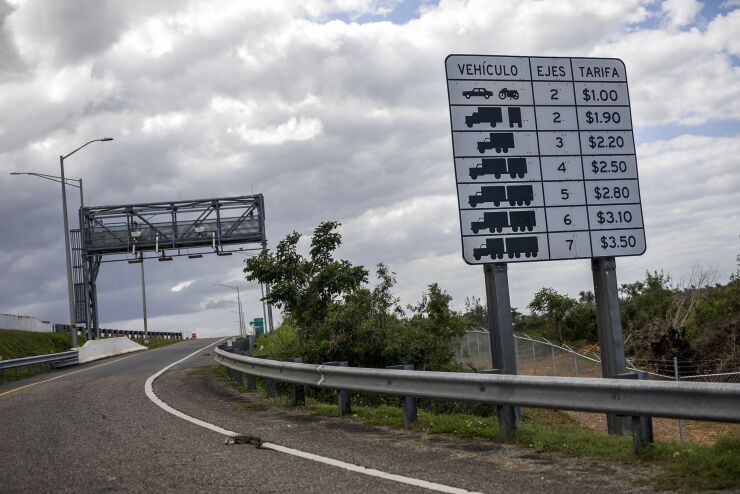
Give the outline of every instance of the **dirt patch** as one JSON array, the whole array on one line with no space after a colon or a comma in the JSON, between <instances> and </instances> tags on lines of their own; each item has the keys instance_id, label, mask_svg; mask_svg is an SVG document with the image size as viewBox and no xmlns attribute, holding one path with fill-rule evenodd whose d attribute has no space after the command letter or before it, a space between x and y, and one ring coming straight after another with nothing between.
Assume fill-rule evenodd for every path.
<instances>
[{"instance_id":1,"label":"dirt patch","mask_svg":"<svg viewBox=\"0 0 740 494\"><path fill-rule=\"evenodd\" d=\"M740 424L717 423L713 422L686 420L684 424L684 438L686 442L710 445L715 443L721 437L733 434L740 434ZM654 436L655 440L673 442L679 442L679 421L675 419L653 418L653 424ZM606 415L602 414L568 411L563 413L571 417L575 422L584 427L607 434Z\"/></svg>"}]
</instances>

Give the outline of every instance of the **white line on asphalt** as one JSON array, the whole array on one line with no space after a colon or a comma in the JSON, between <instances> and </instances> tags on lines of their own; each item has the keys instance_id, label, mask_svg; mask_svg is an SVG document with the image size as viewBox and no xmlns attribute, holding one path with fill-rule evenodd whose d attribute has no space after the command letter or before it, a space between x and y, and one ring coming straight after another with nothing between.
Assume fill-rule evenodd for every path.
<instances>
[{"instance_id":1,"label":"white line on asphalt","mask_svg":"<svg viewBox=\"0 0 740 494\"><path fill-rule=\"evenodd\" d=\"M260 447L285 453L291 455L314 461L351 471L371 476L419 487L439 492L454 494L479 494L464 489L404 476L385 472L313 454L267 442L263 442Z\"/></svg>"},{"instance_id":2,"label":"white line on asphalt","mask_svg":"<svg viewBox=\"0 0 740 494\"><path fill-rule=\"evenodd\" d=\"M414 486L434 491L452 494L481 494L475 492L442 484L385 472L338 460L313 454L267 442L263 442L259 447L321 463L350 471ZM148 378L145 383L145 393L150 400L165 411L191 423L229 437L235 437L243 435L201 420L188 415L173 408L158 398L153 391L153 382L165 372L174 366L207 349L223 340L219 340L196 351L175 362L170 364Z\"/></svg>"}]
</instances>

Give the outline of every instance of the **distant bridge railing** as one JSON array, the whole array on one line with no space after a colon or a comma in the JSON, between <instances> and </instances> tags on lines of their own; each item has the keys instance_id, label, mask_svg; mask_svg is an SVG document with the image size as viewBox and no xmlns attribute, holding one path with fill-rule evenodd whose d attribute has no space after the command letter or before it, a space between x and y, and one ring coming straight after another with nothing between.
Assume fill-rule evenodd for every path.
<instances>
[{"instance_id":1,"label":"distant bridge railing","mask_svg":"<svg viewBox=\"0 0 740 494\"><path fill-rule=\"evenodd\" d=\"M125 336L131 338L140 339L144 338L144 330L136 330L114 329L100 328L100 336L104 338L107 337L116 337ZM150 338L173 339L179 340L184 338L182 330L178 332L172 331L148 331L148 335ZM66 333L70 331L71 326L67 324L53 324L54 331L58 333ZM77 326L78 335L84 335L84 328Z\"/></svg>"}]
</instances>

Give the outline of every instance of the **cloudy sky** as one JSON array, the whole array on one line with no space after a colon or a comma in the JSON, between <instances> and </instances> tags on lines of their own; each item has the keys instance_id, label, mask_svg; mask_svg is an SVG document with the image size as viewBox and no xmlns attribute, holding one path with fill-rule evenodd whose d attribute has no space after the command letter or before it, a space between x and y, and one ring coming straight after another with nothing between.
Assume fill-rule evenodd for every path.
<instances>
[{"instance_id":1,"label":"cloudy sky","mask_svg":"<svg viewBox=\"0 0 740 494\"><path fill-rule=\"evenodd\" d=\"M618 259L619 282L635 281L647 270L665 270L680 279L697 262L716 270L723 281L735 270L740 238L740 1L701 2L696 0L534 1L519 0L475 1L316 0L253 2L213 1L0 0L0 273L0 311L62 322L68 319L59 185L33 177L8 175L12 171L58 174L58 157L91 139L112 135L114 142L91 144L66 162L67 176L84 179L86 204L98 205L242 195L259 192L265 195L268 239L272 245L292 230L308 234L321 220L341 220L345 244L340 255L370 268L382 260L397 273L397 292L405 303L415 302L429 283L440 282L461 309L465 296L483 296L483 270L462 261L443 59L452 52L511 55L619 57L627 64L648 248L644 256ZM146 263L151 330L194 330L202 334L233 334L237 327L233 292L213 284L241 282L248 320L260 315L259 290L242 279L240 256ZM588 260L515 264L509 269L513 305L522 308L543 285L572 294L593 287ZM142 328L139 266L112 262L102 267L98 282L103 327ZM70 190L70 211L76 219L77 189Z\"/></svg>"}]
</instances>

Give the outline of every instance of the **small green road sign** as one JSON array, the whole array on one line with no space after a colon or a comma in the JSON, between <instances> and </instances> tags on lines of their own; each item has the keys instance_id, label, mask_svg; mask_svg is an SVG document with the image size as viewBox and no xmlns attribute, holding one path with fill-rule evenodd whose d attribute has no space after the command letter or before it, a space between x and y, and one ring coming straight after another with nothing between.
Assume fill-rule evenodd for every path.
<instances>
[{"instance_id":1,"label":"small green road sign","mask_svg":"<svg viewBox=\"0 0 740 494\"><path fill-rule=\"evenodd\" d=\"M264 319L262 318L255 318L254 320L249 323L255 328L255 334L259 336L264 334Z\"/></svg>"}]
</instances>

